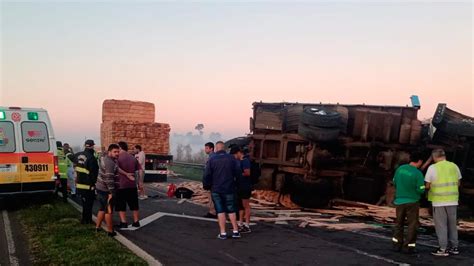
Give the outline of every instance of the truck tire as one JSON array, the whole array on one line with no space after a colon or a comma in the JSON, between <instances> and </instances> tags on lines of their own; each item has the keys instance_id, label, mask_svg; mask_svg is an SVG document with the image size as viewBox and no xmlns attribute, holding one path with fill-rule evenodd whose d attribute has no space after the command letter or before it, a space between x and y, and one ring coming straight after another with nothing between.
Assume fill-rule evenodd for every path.
<instances>
[{"instance_id":1,"label":"truck tire","mask_svg":"<svg viewBox=\"0 0 474 266\"><path fill-rule=\"evenodd\" d=\"M328 142L336 140L339 136L340 128L322 128L318 127L310 126L300 123L299 127L298 128L298 134L304 138L311 141L318 142Z\"/></svg>"},{"instance_id":2,"label":"truck tire","mask_svg":"<svg viewBox=\"0 0 474 266\"><path fill-rule=\"evenodd\" d=\"M318 208L327 207L333 195L331 193L333 190L331 185L328 181L324 179L310 180L304 180L300 175L294 175L293 180L292 191L290 195L292 201L302 207L309 208Z\"/></svg>"},{"instance_id":3,"label":"truck tire","mask_svg":"<svg viewBox=\"0 0 474 266\"><path fill-rule=\"evenodd\" d=\"M326 109L314 107L306 107L301 114L301 123L312 126L323 128L339 128L341 125L341 116L338 112L332 111Z\"/></svg>"}]
</instances>

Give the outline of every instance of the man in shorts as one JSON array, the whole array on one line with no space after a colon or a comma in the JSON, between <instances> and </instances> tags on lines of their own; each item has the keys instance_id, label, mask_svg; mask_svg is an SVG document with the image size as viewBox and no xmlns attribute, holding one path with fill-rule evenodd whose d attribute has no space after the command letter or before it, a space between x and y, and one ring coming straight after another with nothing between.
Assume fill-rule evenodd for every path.
<instances>
[{"instance_id":1,"label":"man in shorts","mask_svg":"<svg viewBox=\"0 0 474 266\"><path fill-rule=\"evenodd\" d=\"M119 211L120 221L119 228L127 228L128 226L126 215L126 206L128 205L133 214L133 220L132 227L140 227L139 218L139 211L138 194L136 182L135 178L131 175L135 175L140 169L139 163L134 156L128 153L128 144L122 141L118 143L120 150L118 158L119 175L118 173L119 189L117 190L116 211ZM126 175L123 174L122 171L128 174Z\"/></svg>"},{"instance_id":2,"label":"man in shorts","mask_svg":"<svg viewBox=\"0 0 474 266\"><path fill-rule=\"evenodd\" d=\"M239 238L241 237L238 229L236 217L235 190L236 183L235 181L241 173L240 166L233 156L225 152L225 147L224 142L220 141L216 143L216 153L207 161L203 183L204 189L211 190L211 194L218 218L220 232L218 236L219 239L227 239L226 226L226 215L227 213L233 227L232 238Z\"/></svg>"},{"instance_id":3,"label":"man in shorts","mask_svg":"<svg viewBox=\"0 0 474 266\"><path fill-rule=\"evenodd\" d=\"M116 144L111 144L108 148L107 154L102 156L99 160L99 174L95 185L99 204L99 209L97 217L96 226L96 231L100 231L102 223L105 217L105 220L107 227L108 236L114 237L116 234L113 229L112 217L113 209L113 204L115 196L116 191L116 187L115 182L117 171L117 167L116 162L118 158L119 154L119 146Z\"/></svg>"},{"instance_id":4,"label":"man in shorts","mask_svg":"<svg viewBox=\"0 0 474 266\"><path fill-rule=\"evenodd\" d=\"M244 151L237 146L234 146L230 152L235 158L238 162L242 173L239 177L237 181L237 200L239 212L239 220L238 225L240 233L251 233L250 224L250 200L252 188L250 177L251 175L251 165L248 154L244 155Z\"/></svg>"}]
</instances>

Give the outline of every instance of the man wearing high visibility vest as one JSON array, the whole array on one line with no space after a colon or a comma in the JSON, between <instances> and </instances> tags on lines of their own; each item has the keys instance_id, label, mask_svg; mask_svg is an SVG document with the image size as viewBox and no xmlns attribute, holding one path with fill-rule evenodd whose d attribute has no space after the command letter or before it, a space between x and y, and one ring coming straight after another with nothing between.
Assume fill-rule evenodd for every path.
<instances>
[{"instance_id":1,"label":"man wearing high visibility vest","mask_svg":"<svg viewBox=\"0 0 474 266\"><path fill-rule=\"evenodd\" d=\"M458 245L457 218L457 209L459 194L459 188L461 176L460 170L457 165L446 160L445 150L437 149L432 152L432 157L435 163L429 167L425 177L426 189L429 189L428 196L428 200L432 202L433 210L433 217L439 244L439 248L435 251L431 253L436 256L446 256L459 254Z\"/></svg>"},{"instance_id":2,"label":"man wearing high visibility vest","mask_svg":"<svg viewBox=\"0 0 474 266\"><path fill-rule=\"evenodd\" d=\"M75 170L77 175L76 180L76 189L81 198L83 210L81 224L92 224L92 209L95 197L95 183L96 183L99 170L98 162L95 156L94 146L95 144L93 140L87 140L85 143L85 147L84 151L77 153L74 157Z\"/></svg>"},{"instance_id":3,"label":"man wearing high visibility vest","mask_svg":"<svg viewBox=\"0 0 474 266\"><path fill-rule=\"evenodd\" d=\"M57 188L56 192L59 190L62 194L64 203L65 202L67 202L67 190L68 170L69 168L72 164L72 162L67 158L62 146L61 142L58 141L57 144L58 144L57 151L58 160L59 176L57 180L56 179L57 184Z\"/></svg>"}]
</instances>

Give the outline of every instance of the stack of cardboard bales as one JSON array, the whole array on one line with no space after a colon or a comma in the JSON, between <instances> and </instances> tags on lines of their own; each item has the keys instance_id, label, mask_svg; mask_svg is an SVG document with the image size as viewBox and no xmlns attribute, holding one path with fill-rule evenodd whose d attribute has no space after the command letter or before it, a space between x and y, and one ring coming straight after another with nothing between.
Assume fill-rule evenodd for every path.
<instances>
[{"instance_id":1,"label":"stack of cardboard bales","mask_svg":"<svg viewBox=\"0 0 474 266\"><path fill-rule=\"evenodd\" d=\"M111 143L116 143L120 141L126 141L130 148L137 144L142 146L146 153L151 154L161 154L165 155L169 154L169 136L170 128L169 124L155 123L155 107L152 103L122 100L105 100L103 103L102 113L101 136L101 143L102 149L106 149Z\"/></svg>"}]
</instances>

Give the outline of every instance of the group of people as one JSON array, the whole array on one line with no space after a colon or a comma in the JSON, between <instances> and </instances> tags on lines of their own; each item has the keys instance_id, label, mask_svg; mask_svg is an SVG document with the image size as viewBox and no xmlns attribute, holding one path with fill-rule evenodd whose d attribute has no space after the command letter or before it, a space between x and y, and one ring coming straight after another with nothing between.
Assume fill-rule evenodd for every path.
<instances>
[{"instance_id":1,"label":"group of people","mask_svg":"<svg viewBox=\"0 0 474 266\"><path fill-rule=\"evenodd\" d=\"M424 164L420 153L415 153L411 154L410 163L399 167L396 171L393 179L395 188L396 222L394 233L392 240L394 246L397 251L407 248L408 253L416 252L416 246L417 230L419 226L419 215L420 201L426 190L428 190L428 200L432 203L433 217L439 247L431 253L436 256L446 256L459 254L458 243L457 220L457 208L459 196L459 191L460 179L462 178L460 170L457 165L446 160L445 150L437 149L432 151L431 157ZM404 230L405 220L408 228L407 236L404 240ZM425 176L421 173L428 167Z\"/></svg>"},{"instance_id":2,"label":"group of people","mask_svg":"<svg viewBox=\"0 0 474 266\"><path fill-rule=\"evenodd\" d=\"M81 197L83 210L81 224L92 224L92 210L95 199L97 198L99 205L99 210L96 223L96 230L101 231L102 222L105 220L107 227L107 232L109 236L115 236L114 226L112 222L112 217L114 209L119 213L120 223L116 226L123 229L128 227L126 212L127 204L132 214L133 218L132 227L140 227L139 216L139 199L146 199L143 181L144 181L145 155L140 145L136 145L133 151L129 151L128 143L122 141L115 144L111 144L106 151L99 155L94 149L95 144L93 140L86 140L83 151L75 154L67 147L62 147L62 155L72 162L73 168L74 186L70 186L72 195L76 193ZM66 199L67 193L64 191L67 186L67 177L62 179L60 173L60 185L62 189L63 198Z\"/></svg>"},{"instance_id":3,"label":"group of people","mask_svg":"<svg viewBox=\"0 0 474 266\"><path fill-rule=\"evenodd\" d=\"M215 214L217 216L219 227L219 233L217 237L220 239L227 239L226 224L226 213L232 225L232 238L240 238L242 233L250 233L250 198L252 189L251 176L251 165L247 149L237 146L232 146L229 153L226 152L225 145L222 141L218 141L215 145L210 142L205 144L205 151L209 156L206 163L203 181L203 189L210 191L210 208L209 212L206 216L211 217Z\"/></svg>"}]
</instances>

